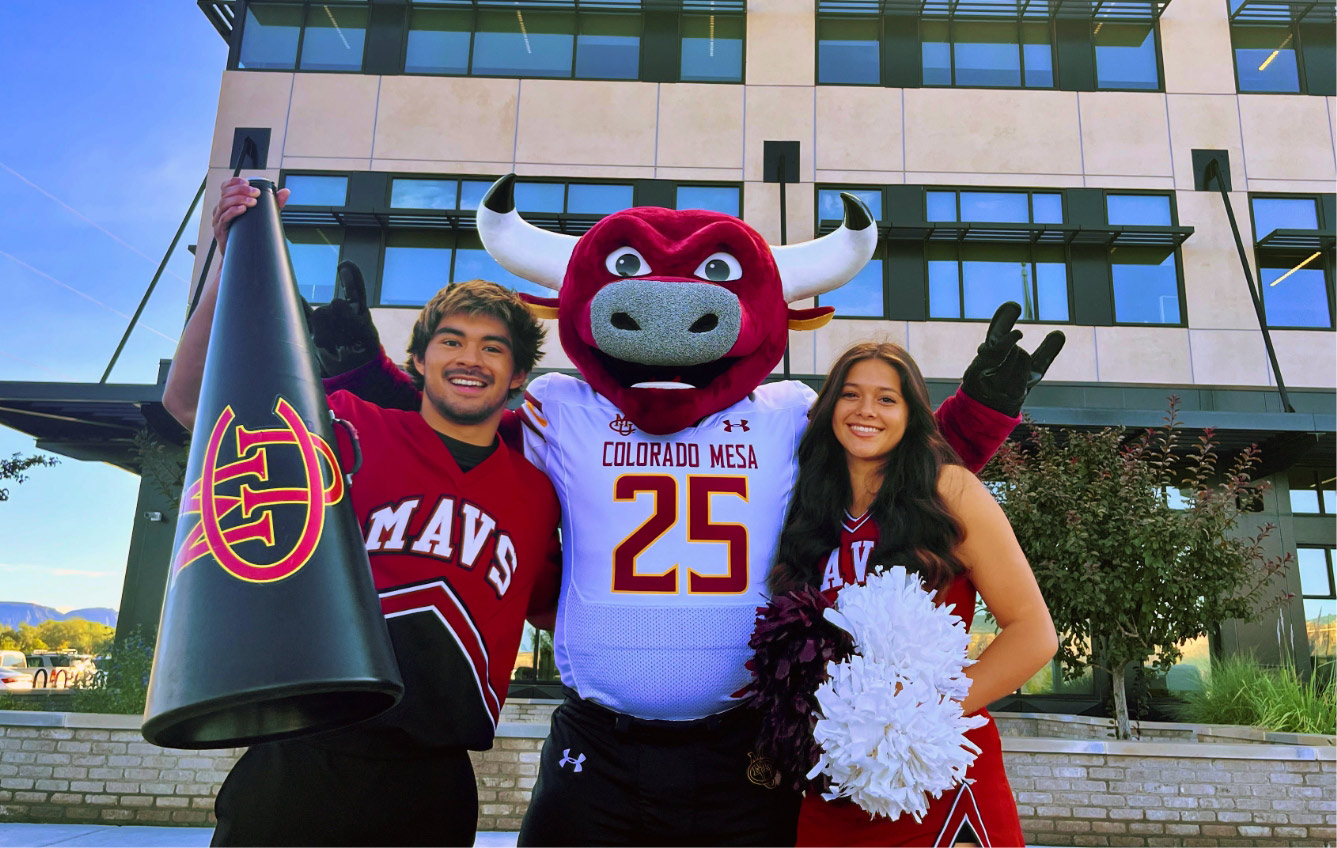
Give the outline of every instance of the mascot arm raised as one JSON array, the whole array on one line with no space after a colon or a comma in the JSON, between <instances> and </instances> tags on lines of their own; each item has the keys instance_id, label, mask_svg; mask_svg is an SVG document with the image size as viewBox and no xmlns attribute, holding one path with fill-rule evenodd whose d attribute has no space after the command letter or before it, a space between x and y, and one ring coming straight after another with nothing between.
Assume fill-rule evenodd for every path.
<instances>
[{"instance_id":1,"label":"mascot arm raised","mask_svg":"<svg viewBox=\"0 0 1337 848\"><path fill-rule=\"evenodd\" d=\"M945 401L935 413L940 430L959 455L967 468L978 473L1020 421L1020 410L1028 393L1041 379L1065 343L1065 335L1059 331L1051 331L1032 354L1017 345L1023 333L1013 327L1022 310L1018 303L1007 301L997 309L975 358L967 368L957 393Z\"/></svg>"}]
</instances>

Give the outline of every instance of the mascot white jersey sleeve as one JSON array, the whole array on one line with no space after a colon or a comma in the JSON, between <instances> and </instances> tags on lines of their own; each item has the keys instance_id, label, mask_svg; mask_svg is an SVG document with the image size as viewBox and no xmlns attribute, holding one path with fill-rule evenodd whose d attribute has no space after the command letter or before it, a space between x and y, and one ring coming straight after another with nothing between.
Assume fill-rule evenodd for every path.
<instances>
[{"instance_id":1,"label":"mascot white jersey sleeve","mask_svg":"<svg viewBox=\"0 0 1337 848\"><path fill-rule=\"evenodd\" d=\"M563 682L584 697L623 713L652 719L687 720L717 713L733 704L732 694L747 684L748 644L796 477L795 454L815 393L799 382L764 384L746 399L677 433L658 437L641 432L583 381L551 373L532 382L522 408L527 456L549 474L562 506L563 573L555 635L555 659Z\"/></svg>"}]
</instances>

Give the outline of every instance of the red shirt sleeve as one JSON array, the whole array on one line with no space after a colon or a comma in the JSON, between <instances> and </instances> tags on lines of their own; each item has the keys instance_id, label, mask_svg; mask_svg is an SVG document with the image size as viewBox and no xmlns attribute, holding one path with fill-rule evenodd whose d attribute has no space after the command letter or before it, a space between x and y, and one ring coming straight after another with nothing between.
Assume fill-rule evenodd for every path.
<instances>
[{"instance_id":1,"label":"red shirt sleeve","mask_svg":"<svg viewBox=\"0 0 1337 848\"><path fill-rule=\"evenodd\" d=\"M538 629L551 630L555 627L558 597L561 577L561 553L558 532L554 529L546 556L540 571L532 585L527 612L527 620Z\"/></svg>"},{"instance_id":2,"label":"red shirt sleeve","mask_svg":"<svg viewBox=\"0 0 1337 848\"><path fill-rule=\"evenodd\" d=\"M940 431L962 460L964 465L974 473L978 473L1012 432L1021 422L1021 416L1009 416L984 405L966 395L962 390L958 389L957 393L943 402L935 414Z\"/></svg>"}]
</instances>

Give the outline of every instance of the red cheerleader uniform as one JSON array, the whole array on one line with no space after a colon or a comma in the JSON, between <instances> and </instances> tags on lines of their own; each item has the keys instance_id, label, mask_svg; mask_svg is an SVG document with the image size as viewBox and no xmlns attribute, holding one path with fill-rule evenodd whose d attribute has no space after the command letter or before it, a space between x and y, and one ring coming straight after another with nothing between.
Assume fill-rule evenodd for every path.
<instances>
[{"instance_id":1,"label":"red cheerleader uniform","mask_svg":"<svg viewBox=\"0 0 1337 848\"><path fill-rule=\"evenodd\" d=\"M798 825L797 846L950 846L974 833L974 841L983 846L1023 846L1024 840L1014 797L1005 773L998 729L985 709L974 713L989 719L988 724L968 731L965 736L982 750L967 772L967 781L931 800L927 812L919 823L907 813L894 820L873 816L845 798L829 802L812 792L803 799ZM840 547L829 556L820 587L829 600L845 585L865 582L870 556L878 540L878 526L867 513L856 520L846 515ZM977 592L965 573L954 580L939 603L944 603L970 628Z\"/></svg>"}]
</instances>

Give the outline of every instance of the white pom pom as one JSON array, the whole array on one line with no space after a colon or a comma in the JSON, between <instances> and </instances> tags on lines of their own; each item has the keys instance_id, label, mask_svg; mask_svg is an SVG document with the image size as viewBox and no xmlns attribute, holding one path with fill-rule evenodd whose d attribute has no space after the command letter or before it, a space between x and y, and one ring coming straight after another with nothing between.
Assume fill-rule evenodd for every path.
<instances>
[{"instance_id":1,"label":"white pom pom","mask_svg":"<svg viewBox=\"0 0 1337 848\"><path fill-rule=\"evenodd\" d=\"M827 664L830 677L816 692L821 714L813 733L824 752L809 776L825 773L833 780L827 798L848 797L869 813L894 819L907 812L920 821L930 801L960 782L980 749L963 736L966 731L987 724L986 718L963 716L961 704L971 683L964 673L969 638L962 620L935 603L918 578L896 566L868 578L865 584L845 587L825 617L853 636L856 654L844 662Z\"/></svg>"}]
</instances>

